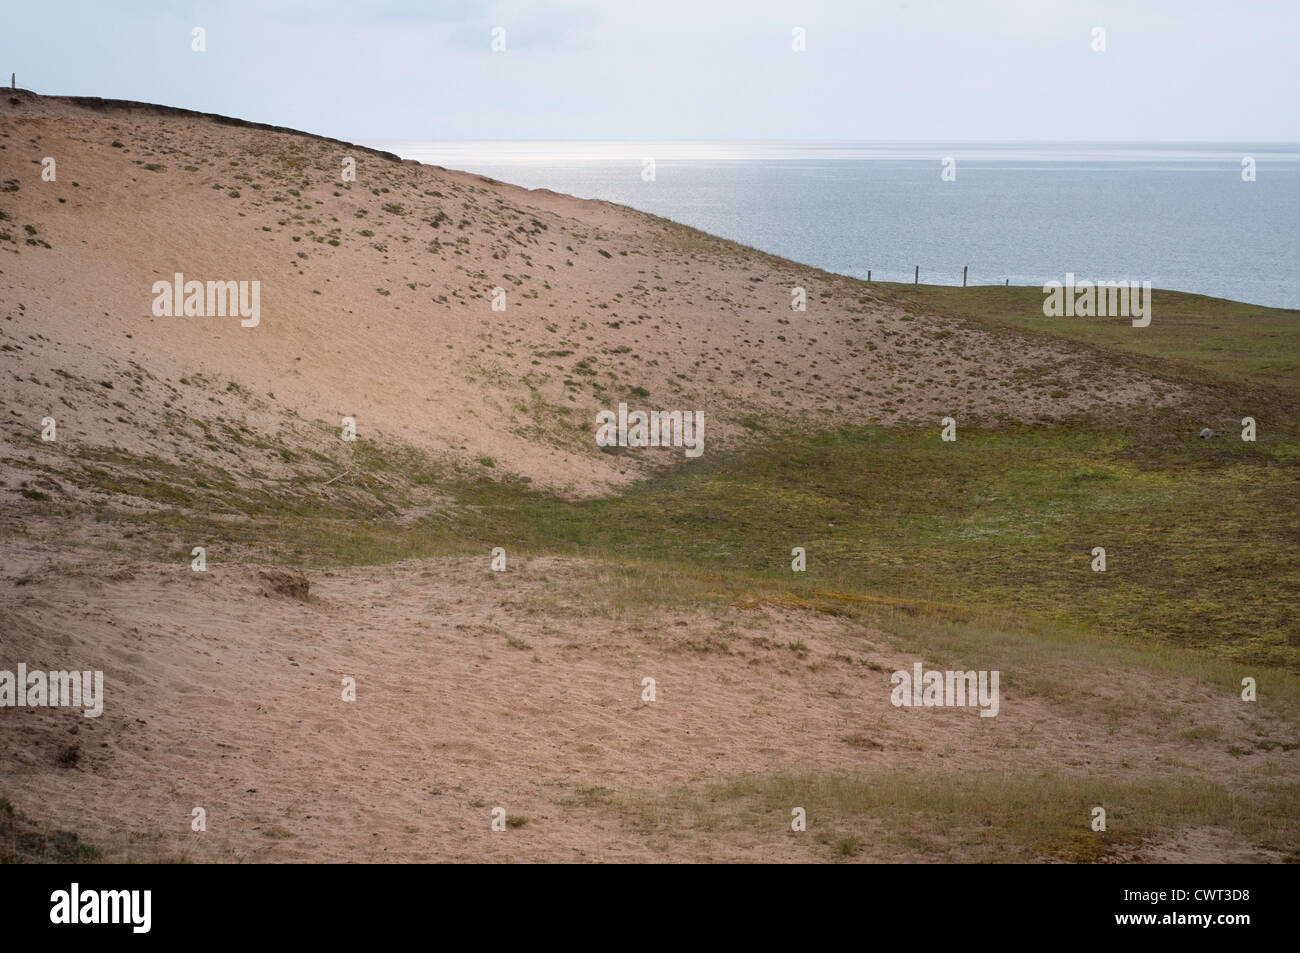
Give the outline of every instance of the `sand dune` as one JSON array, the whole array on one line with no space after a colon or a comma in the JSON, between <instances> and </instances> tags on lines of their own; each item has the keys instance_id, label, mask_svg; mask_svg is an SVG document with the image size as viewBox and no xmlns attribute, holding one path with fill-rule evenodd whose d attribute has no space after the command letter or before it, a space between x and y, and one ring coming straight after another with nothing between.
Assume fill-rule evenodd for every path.
<instances>
[{"instance_id":1,"label":"sand dune","mask_svg":"<svg viewBox=\"0 0 1300 953\"><path fill-rule=\"evenodd\" d=\"M1075 346L909 311L881 291L618 206L519 188L300 133L158 107L13 93L0 102L0 409L1 661L106 672L104 716L46 709L0 711L1 793L36 824L77 832L110 859L247 861L386 860L1277 859L1281 854L1205 822L1162 840L1000 841L990 832L1017 819L981 813L980 785L1032 785L1016 814L1065 807L1082 819L1104 781L1121 817L1153 777L1199 792L1260 766L1293 787L1297 764L1259 743L1288 732L1285 711L1245 709L1191 676L1169 675L1158 691L1112 679L1107 659L1031 657L994 719L965 708L917 714L889 705L889 673L918 661L918 647L847 616L757 600L682 602L643 569L592 559L512 556L508 573L490 572L487 555L306 571L306 600L277 590L256 552L215 547L209 569L118 554L135 533L154 533L159 549L185 554L194 543L163 520L147 530L122 515L186 507L167 478L200 486L214 474L262 494L361 492L364 453L411 453L465 474L521 481L574 498L614 493L661 466L684 465L682 452L603 453L594 440L596 412L616 406L705 412L709 454L740 449L762 433L856 423L999 426L1180 404L1188 390ZM199 281L259 281L261 318L155 316L153 284L178 274ZM918 772L899 796L903 832L852 808L892 771ZM428 480L383 516L408 526L459 506ZM811 799L808 837L790 831L790 810ZM340 441L342 417L355 417L360 444ZM793 287L807 289L807 312L791 311ZM1191 721L1215 724L1215 735L1188 736ZM510 818L504 833L489 826L496 806ZM193 808L206 810L207 831L191 830ZM356 159L356 182L340 178L346 157ZM41 440L44 418L56 420L57 440ZM44 158L56 160L56 181L41 180ZM342 698L344 678L356 678L356 701ZM643 678L655 679L657 699L643 701ZM506 311L491 309L496 287L506 290ZM227 526L247 517L232 504Z\"/></svg>"},{"instance_id":2,"label":"sand dune","mask_svg":"<svg viewBox=\"0 0 1300 953\"><path fill-rule=\"evenodd\" d=\"M629 482L648 466L677 462L676 453L623 456L600 453L594 441L594 414L625 399L632 408L705 411L711 448L746 440L745 418L781 423L981 421L1045 421L1092 409L1172 402L1180 389L1099 362L1082 350L993 334L903 310L860 283L788 262L620 206L518 188L303 134L226 123L191 112L17 93L0 110L4 192L0 194L0 313L7 374L1 410L8 420L9 462L50 448L25 446L48 414L58 421L61 442L155 454L175 464L199 456L240 475L283 472L281 452L336 452L341 417L353 416L360 436L395 439L471 466L482 460L564 492L589 495ZM179 274L198 281L261 281L261 321L255 328L228 317L153 317L153 283ZM224 429L253 430L266 446L231 446ZM791 311L791 288L806 288L808 311ZM49 155L57 162L57 181L41 181L41 161ZM356 182L340 181L344 156L356 159ZM506 311L491 310L496 287L506 291Z\"/></svg>"}]
</instances>

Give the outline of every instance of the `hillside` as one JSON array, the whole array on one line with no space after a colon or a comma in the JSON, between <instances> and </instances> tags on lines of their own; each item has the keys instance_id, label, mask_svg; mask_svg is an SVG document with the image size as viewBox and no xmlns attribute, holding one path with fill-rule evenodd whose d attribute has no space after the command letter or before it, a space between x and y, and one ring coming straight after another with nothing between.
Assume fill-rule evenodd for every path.
<instances>
[{"instance_id":1,"label":"hillside","mask_svg":"<svg viewBox=\"0 0 1300 953\"><path fill-rule=\"evenodd\" d=\"M502 184L297 132L164 107L16 92L0 102L0 495L0 668L103 671L103 715L65 708L0 708L0 861L324 861L1267 862L1300 860L1300 630L1293 616L1300 575L1300 409L1294 313L1158 291L1153 324L1049 322L1038 289L875 286L789 262L630 209ZM595 414L616 406L704 411L706 451L597 447ZM895 707L890 675L919 666L1001 673L1000 709ZM190 279L261 282L259 318L156 315L154 285ZM1258 440L1239 439L1246 415L1258 419ZM807 311L790 310L794 286L806 288ZM341 440L342 417L356 418L356 441ZM957 420L957 440L939 439L945 416ZM807 831L791 830L793 809L806 809Z\"/></svg>"},{"instance_id":2,"label":"hillside","mask_svg":"<svg viewBox=\"0 0 1300 953\"><path fill-rule=\"evenodd\" d=\"M744 443L749 421L826 426L868 422L938 424L938 420L1046 422L1091 409L1152 406L1177 400L1181 390L1139 371L1118 371L1059 343L1013 339L904 310L864 284L781 260L623 207L522 189L316 137L165 108L17 93L0 114L4 192L0 194L0 328L10 373L3 393L9 488L44 471L71 494L87 483L75 459L95 458L111 474L116 455L147 456L172 467L218 467L242 483L303 477L319 483L340 473L340 420L354 417L359 438L399 443L471 469L489 467L574 495L608 492L679 453L602 454L594 441L595 413L625 400L632 409L703 410L709 449ZM261 282L261 319L255 328L220 317L154 317L152 285L178 273L188 280ZM58 422L58 444L24 446L48 414ZM791 288L806 288L808 310L791 311ZM356 182L340 181L344 156L356 158ZM41 161L56 161L57 181L41 181ZM506 311L491 310L496 287L506 291Z\"/></svg>"}]
</instances>

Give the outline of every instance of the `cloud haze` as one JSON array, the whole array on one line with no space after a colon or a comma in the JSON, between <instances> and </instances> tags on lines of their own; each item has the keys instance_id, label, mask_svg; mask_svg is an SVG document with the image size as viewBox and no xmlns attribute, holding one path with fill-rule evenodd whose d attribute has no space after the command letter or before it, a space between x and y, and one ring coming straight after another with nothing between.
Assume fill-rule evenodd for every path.
<instances>
[{"instance_id":1,"label":"cloud haze","mask_svg":"<svg viewBox=\"0 0 1300 953\"><path fill-rule=\"evenodd\" d=\"M1038 0L946 0L884 3L669 0L652 4L573 2L237 2L225 3L75 3L10 5L0 46L0 68L37 92L126 98L171 104L308 129L349 139L842 139L922 139L1300 141L1293 53L1300 40L1300 6L1289 0L1235 4L1191 0L1097 3ZM190 51L191 29L206 29L207 52ZM791 29L807 30L807 52L791 51ZM505 28L507 51L490 50L492 28ZM1106 52L1091 50L1093 27L1106 29Z\"/></svg>"}]
</instances>

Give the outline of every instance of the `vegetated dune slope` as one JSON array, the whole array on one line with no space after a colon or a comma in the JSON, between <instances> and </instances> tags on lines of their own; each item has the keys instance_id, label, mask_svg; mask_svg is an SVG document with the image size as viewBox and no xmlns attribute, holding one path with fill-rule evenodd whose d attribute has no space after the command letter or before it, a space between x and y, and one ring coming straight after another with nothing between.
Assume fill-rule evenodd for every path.
<instances>
[{"instance_id":1,"label":"vegetated dune slope","mask_svg":"<svg viewBox=\"0 0 1300 953\"><path fill-rule=\"evenodd\" d=\"M748 434L744 421L830 425L844 422L1043 421L1091 408L1176 401L1181 391L1062 346L1000 336L903 310L861 282L798 265L623 207L516 187L309 135L162 107L16 92L0 100L0 344L4 349L3 413L10 495L29 471L68 468L67 447L96 448L101 463L113 452L220 468L242 480L283 473L292 462L332 475L342 416L355 417L359 438L399 441L486 472L511 472L567 494L603 493L683 454L682 450L602 454L594 441L596 412L627 400L632 409L703 410L707 449L734 444ZM190 281L260 281L260 324L243 328L238 317L154 317L152 285L180 272ZM58 447L33 440L47 415L58 422ZM790 309L795 286L807 289L807 312ZM341 181L345 156L356 159L356 182ZM45 156L56 161L56 181L41 179ZM506 311L491 310L496 287L506 291Z\"/></svg>"},{"instance_id":2,"label":"vegetated dune slope","mask_svg":"<svg viewBox=\"0 0 1300 953\"><path fill-rule=\"evenodd\" d=\"M152 106L45 98L21 91L0 97L0 500L0 666L104 672L104 713L32 707L0 711L0 860L78 856L73 831L112 860L644 860L1270 860L1295 857L1293 705L1243 705L1219 682L1159 668L1115 676L1133 658L1118 648L973 627L957 652L946 619L903 630L761 599L733 602L697 574L515 550L506 573L489 571L486 554L312 570L310 596L290 598L268 583L262 551L243 559L211 526L198 538L157 516L117 520L125 506L177 499L141 491L140 473L204 485L234 527L233 480L278 500L297 486L322 487L379 452L421 451L463 473L506 475L575 496L613 492L683 451L599 452L594 414L625 400L635 408L704 411L707 454L770 426L1024 421L1191 402L1191 389L1101 361L1100 351L909 312L879 289L775 258L623 207L521 189L316 137ZM1001 712L893 708L890 672L958 657L952 664L1004 672ZM260 324L246 329L237 317L154 317L152 287L179 272L188 279L261 282ZM171 558L150 563L134 545L153 522ZM316 510L262 509L257 531ZM1093 804L1110 810L1111 832L1096 837L1087 827ZM207 571L190 571L190 546L211 546ZM342 416L356 417L359 443L339 441ZM792 807L807 808L807 834L791 831ZM794 286L807 289L807 312L790 310ZM43 418L56 419L57 441L40 440ZM509 831L490 829L495 807L507 812ZM347 156L356 158L356 182L339 178ZM505 312L490 308L496 286L508 292ZM41 179L44 158L56 160L56 181Z\"/></svg>"}]
</instances>

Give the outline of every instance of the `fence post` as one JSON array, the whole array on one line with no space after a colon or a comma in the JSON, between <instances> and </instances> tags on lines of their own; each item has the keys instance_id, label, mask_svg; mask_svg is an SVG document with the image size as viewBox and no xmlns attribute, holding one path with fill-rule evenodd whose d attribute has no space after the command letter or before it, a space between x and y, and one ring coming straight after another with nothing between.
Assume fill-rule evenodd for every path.
<instances>
[{"instance_id":1,"label":"fence post","mask_svg":"<svg viewBox=\"0 0 1300 953\"><path fill-rule=\"evenodd\" d=\"M871 270L869 269L867 278L867 282L870 283L871 281Z\"/></svg>"},{"instance_id":2,"label":"fence post","mask_svg":"<svg viewBox=\"0 0 1300 953\"><path fill-rule=\"evenodd\" d=\"M914 281L914 286L919 286L919 265L915 266Z\"/></svg>"},{"instance_id":3,"label":"fence post","mask_svg":"<svg viewBox=\"0 0 1300 953\"><path fill-rule=\"evenodd\" d=\"M967 272L968 266L963 266L963 287L967 287Z\"/></svg>"}]
</instances>

